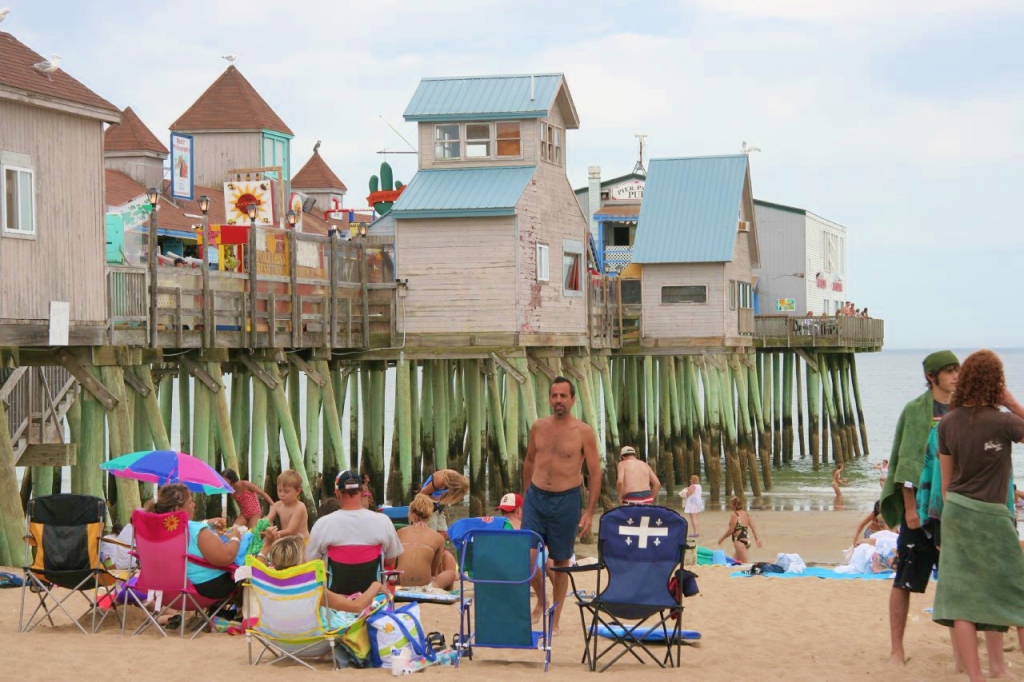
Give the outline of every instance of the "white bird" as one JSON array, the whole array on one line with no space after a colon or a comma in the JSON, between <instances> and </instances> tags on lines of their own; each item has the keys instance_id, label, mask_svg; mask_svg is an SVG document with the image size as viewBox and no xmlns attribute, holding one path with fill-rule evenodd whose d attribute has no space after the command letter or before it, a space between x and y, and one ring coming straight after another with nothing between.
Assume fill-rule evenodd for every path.
<instances>
[{"instance_id":1,"label":"white bird","mask_svg":"<svg viewBox=\"0 0 1024 682\"><path fill-rule=\"evenodd\" d=\"M10 8L5 7L5 8L0 9L0 22L3 22L6 17L9 13L10 12Z\"/></svg>"},{"instance_id":2,"label":"white bird","mask_svg":"<svg viewBox=\"0 0 1024 682\"><path fill-rule=\"evenodd\" d=\"M222 56L222 59L224 59L232 63L237 59L238 55L237 53L232 53Z\"/></svg>"},{"instance_id":3,"label":"white bird","mask_svg":"<svg viewBox=\"0 0 1024 682\"><path fill-rule=\"evenodd\" d=\"M33 68L47 75L47 78L52 80L49 76L60 68L61 58L60 54L55 54L48 60L34 64Z\"/></svg>"},{"instance_id":4,"label":"white bird","mask_svg":"<svg viewBox=\"0 0 1024 682\"><path fill-rule=\"evenodd\" d=\"M752 152L760 152L761 150L760 148L753 146L748 146L747 141L742 141L741 150L741 154L748 154Z\"/></svg>"}]
</instances>

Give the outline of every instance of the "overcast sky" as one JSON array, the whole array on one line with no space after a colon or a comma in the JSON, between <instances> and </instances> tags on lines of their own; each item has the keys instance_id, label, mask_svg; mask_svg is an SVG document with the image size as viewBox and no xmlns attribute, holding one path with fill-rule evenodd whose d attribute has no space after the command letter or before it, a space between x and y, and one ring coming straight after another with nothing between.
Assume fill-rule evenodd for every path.
<instances>
[{"instance_id":1,"label":"overcast sky","mask_svg":"<svg viewBox=\"0 0 1024 682\"><path fill-rule=\"evenodd\" d=\"M61 53L65 70L120 107L131 106L159 137L228 65L220 55L238 52L237 67L294 131L292 172L306 161L316 140L322 140L321 153L349 188L345 206L361 208L382 149L409 150L388 124L414 143L416 127L401 116L421 77L564 72L582 124L567 135L567 173L574 187L585 186L587 166L601 165L605 179L630 172L636 160L635 132L647 133L650 156L670 157L736 153L744 139L764 150L751 156L754 197L808 209L848 228L848 297L886 320L888 347L1022 347L1023 317L1017 312L1019 281L1014 256L1024 252L1018 205L1024 170L1024 61L1021 56L1024 4L1018 0L700 0L665 2L439 0L435 2L316 0L228 2L224 0L0 0L13 10L1 27L41 54ZM407 182L416 169L414 155L389 156L397 179Z\"/></svg>"}]
</instances>

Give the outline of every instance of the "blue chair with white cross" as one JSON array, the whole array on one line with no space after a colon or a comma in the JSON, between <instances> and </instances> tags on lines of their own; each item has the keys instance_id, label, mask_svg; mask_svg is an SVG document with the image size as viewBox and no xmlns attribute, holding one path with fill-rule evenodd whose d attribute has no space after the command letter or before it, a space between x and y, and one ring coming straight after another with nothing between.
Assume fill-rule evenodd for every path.
<instances>
[{"instance_id":1,"label":"blue chair with white cross","mask_svg":"<svg viewBox=\"0 0 1024 682\"><path fill-rule=\"evenodd\" d=\"M673 509L657 506L620 506L601 515L598 534L598 564L552 569L569 575L580 612L585 641L583 660L593 672L601 659L610 658L600 670L603 671L628 653L643 664L649 658L662 667L679 667L681 660L681 643L693 635L680 629L684 605L682 591L672 591L668 583L682 568L688 528L687 521ZM587 571L598 571L596 595L591 598L576 589L575 576Z\"/></svg>"}]
</instances>

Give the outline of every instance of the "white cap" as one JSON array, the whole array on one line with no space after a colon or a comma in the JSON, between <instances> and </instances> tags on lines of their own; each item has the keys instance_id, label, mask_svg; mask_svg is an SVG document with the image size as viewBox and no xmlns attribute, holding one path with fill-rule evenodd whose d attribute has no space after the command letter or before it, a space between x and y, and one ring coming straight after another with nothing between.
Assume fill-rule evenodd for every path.
<instances>
[{"instance_id":1,"label":"white cap","mask_svg":"<svg viewBox=\"0 0 1024 682\"><path fill-rule=\"evenodd\" d=\"M623 446L620 451L620 456L632 455L636 455L635 449L631 446Z\"/></svg>"}]
</instances>

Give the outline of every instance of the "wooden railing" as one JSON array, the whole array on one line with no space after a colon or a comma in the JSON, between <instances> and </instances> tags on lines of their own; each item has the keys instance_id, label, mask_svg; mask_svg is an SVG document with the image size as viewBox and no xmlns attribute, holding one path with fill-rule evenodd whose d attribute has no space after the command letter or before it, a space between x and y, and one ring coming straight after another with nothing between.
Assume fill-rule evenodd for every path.
<instances>
[{"instance_id":1,"label":"wooden railing","mask_svg":"<svg viewBox=\"0 0 1024 682\"><path fill-rule=\"evenodd\" d=\"M254 254L233 259L233 271L211 271L205 289L202 269L158 265L156 319L160 347L328 347L369 348L372 338L389 345L395 338L395 282L391 244L368 244L271 228L256 228ZM148 271L146 267L119 266L108 268L108 300L110 308L111 342L117 345L146 345L148 338Z\"/></svg>"},{"instance_id":2,"label":"wooden railing","mask_svg":"<svg viewBox=\"0 0 1024 682\"><path fill-rule=\"evenodd\" d=\"M0 369L0 399L6 404L8 432L11 436L16 462L28 444L50 442L63 439L62 422L66 410L65 397L72 398L77 388L77 382L63 366L35 367L23 366L13 369Z\"/></svg>"},{"instance_id":3,"label":"wooden railing","mask_svg":"<svg viewBox=\"0 0 1024 682\"><path fill-rule=\"evenodd\" d=\"M756 316L755 339L764 347L800 347L805 346L818 347L881 348L884 343L884 321L879 319L848 317L797 317L781 315Z\"/></svg>"}]
</instances>

